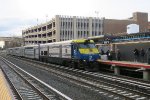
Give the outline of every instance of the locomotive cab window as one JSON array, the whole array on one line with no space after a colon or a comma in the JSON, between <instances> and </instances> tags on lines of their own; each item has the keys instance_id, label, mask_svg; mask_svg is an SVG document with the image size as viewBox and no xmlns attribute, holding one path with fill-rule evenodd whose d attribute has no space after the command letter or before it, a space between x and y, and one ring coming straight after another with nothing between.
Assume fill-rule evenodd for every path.
<instances>
[{"instance_id":1,"label":"locomotive cab window","mask_svg":"<svg viewBox=\"0 0 150 100\"><path fill-rule=\"evenodd\" d=\"M74 50L78 50L78 46L80 46L78 44L74 44Z\"/></svg>"},{"instance_id":2,"label":"locomotive cab window","mask_svg":"<svg viewBox=\"0 0 150 100\"><path fill-rule=\"evenodd\" d=\"M94 44L93 43L85 44L84 43L82 44L83 43L79 44L79 48L96 48Z\"/></svg>"}]
</instances>

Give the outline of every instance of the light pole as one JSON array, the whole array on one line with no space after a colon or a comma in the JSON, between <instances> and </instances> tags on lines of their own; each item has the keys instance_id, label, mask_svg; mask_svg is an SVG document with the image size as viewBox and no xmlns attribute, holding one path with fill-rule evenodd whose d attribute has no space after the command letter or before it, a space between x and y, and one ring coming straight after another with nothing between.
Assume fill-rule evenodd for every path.
<instances>
[{"instance_id":1,"label":"light pole","mask_svg":"<svg viewBox=\"0 0 150 100\"><path fill-rule=\"evenodd\" d=\"M95 13L97 16L98 18L99 16L99 11L95 11Z\"/></svg>"}]
</instances>

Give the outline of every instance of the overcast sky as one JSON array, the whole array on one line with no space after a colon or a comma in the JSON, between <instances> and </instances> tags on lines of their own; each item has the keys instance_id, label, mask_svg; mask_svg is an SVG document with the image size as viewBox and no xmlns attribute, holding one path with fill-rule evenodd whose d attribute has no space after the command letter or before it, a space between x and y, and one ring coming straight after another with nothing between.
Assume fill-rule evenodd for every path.
<instances>
[{"instance_id":1,"label":"overcast sky","mask_svg":"<svg viewBox=\"0 0 150 100\"><path fill-rule=\"evenodd\" d=\"M63 15L78 16L95 17L98 15L94 12L97 11L99 12L98 16L113 19L125 19L131 17L133 12L138 12L136 11L142 12L146 12L150 14L150 0L0 0L0 36L21 36L21 30L34 25L38 24L43 23L46 21L46 15L47 17L48 15L47 20L50 19L56 15ZM149 20L150 22L150 18L149 16ZM37 21L38 18L38 23Z\"/></svg>"}]
</instances>

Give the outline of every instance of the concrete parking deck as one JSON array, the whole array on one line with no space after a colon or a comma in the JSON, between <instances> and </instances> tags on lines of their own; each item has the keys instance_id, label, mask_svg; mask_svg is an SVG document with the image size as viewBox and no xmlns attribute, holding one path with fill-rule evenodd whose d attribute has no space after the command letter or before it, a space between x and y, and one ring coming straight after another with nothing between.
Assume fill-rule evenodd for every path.
<instances>
[{"instance_id":1,"label":"concrete parking deck","mask_svg":"<svg viewBox=\"0 0 150 100\"><path fill-rule=\"evenodd\" d=\"M14 100L12 93L8 84L1 69L0 70L0 100Z\"/></svg>"}]
</instances>

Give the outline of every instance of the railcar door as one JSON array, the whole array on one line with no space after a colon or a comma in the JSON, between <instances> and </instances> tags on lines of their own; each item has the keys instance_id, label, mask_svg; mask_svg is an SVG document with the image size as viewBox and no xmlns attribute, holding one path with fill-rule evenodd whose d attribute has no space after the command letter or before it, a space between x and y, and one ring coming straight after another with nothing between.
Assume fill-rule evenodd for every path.
<instances>
[{"instance_id":1,"label":"railcar door","mask_svg":"<svg viewBox=\"0 0 150 100\"><path fill-rule=\"evenodd\" d=\"M78 59L78 45L74 43L72 44L71 45L71 57L75 59Z\"/></svg>"}]
</instances>

